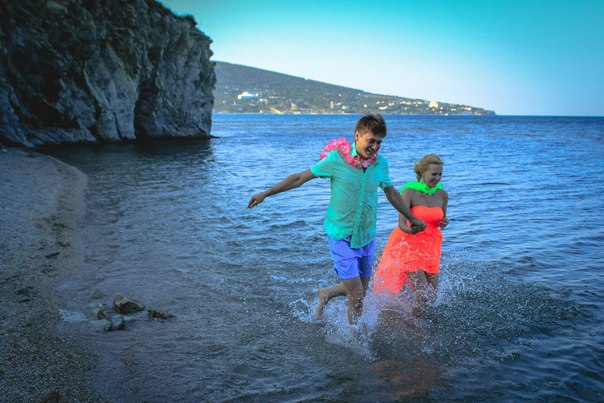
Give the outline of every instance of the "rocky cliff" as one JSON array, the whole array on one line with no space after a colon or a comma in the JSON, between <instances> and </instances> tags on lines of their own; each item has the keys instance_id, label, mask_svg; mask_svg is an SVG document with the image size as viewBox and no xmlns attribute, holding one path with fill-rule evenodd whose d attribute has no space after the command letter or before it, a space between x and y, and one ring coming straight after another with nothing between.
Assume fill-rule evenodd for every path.
<instances>
[{"instance_id":1,"label":"rocky cliff","mask_svg":"<svg viewBox=\"0 0 604 403\"><path fill-rule=\"evenodd\" d=\"M51 144L82 142L127 141L160 137L209 137L215 80L214 63L209 60L211 39L195 27L196 23L192 17L179 17L154 0L0 0L0 144L32 147Z\"/></svg>"}]
</instances>

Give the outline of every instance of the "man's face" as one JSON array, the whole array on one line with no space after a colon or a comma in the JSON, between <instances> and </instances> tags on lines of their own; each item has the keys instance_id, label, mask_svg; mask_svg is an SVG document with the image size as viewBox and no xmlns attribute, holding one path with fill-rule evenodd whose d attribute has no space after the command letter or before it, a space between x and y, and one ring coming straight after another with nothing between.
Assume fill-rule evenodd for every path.
<instances>
[{"instance_id":1,"label":"man's face","mask_svg":"<svg viewBox=\"0 0 604 403\"><path fill-rule=\"evenodd\" d=\"M383 140L383 136L375 135L370 129L363 134L358 131L355 132L355 143L357 152L361 157L366 159L370 158L378 152L381 146Z\"/></svg>"}]
</instances>

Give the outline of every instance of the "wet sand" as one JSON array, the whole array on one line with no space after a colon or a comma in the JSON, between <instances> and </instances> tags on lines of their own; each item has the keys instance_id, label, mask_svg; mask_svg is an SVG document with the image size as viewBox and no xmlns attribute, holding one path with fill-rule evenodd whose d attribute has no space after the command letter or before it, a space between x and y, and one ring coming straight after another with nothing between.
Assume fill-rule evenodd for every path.
<instances>
[{"instance_id":1,"label":"wet sand","mask_svg":"<svg viewBox=\"0 0 604 403\"><path fill-rule=\"evenodd\" d=\"M100 401L105 400L95 395L86 381L97 363L92 355L71 344L57 333L57 325L62 319L59 313L62 299L68 297L57 293L55 289L60 279L77 270L82 262L78 232L78 224L84 209L85 174L49 156L18 149L5 149L0 152L0 401Z\"/></svg>"}]
</instances>

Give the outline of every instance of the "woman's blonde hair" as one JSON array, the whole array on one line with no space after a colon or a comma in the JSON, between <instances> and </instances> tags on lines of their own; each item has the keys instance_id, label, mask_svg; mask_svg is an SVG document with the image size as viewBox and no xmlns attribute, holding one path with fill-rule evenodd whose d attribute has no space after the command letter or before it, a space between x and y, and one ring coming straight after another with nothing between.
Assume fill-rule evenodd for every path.
<instances>
[{"instance_id":1,"label":"woman's blonde hair","mask_svg":"<svg viewBox=\"0 0 604 403\"><path fill-rule=\"evenodd\" d=\"M414 172L416 173L416 177L418 181L420 180L422 175L428 168L429 164L437 164L444 165L443 160L436 154L431 153L424 156L417 160L414 165Z\"/></svg>"}]
</instances>

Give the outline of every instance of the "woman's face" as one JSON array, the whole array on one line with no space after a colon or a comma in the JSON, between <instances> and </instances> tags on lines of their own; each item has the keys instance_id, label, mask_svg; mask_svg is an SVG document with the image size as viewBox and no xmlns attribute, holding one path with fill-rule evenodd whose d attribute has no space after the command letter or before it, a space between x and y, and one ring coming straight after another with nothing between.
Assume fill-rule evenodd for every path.
<instances>
[{"instance_id":1,"label":"woman's face","mask_svg":"<svg viewBox=\"0 0 604 403\"><path fill-rule=\"evenodd\" d=\"M442 177L443 168L443 164L429 164L428 168L422 173L421 181L430 187L435 187L440 181Z\"/></svg>"}]
</instances>

